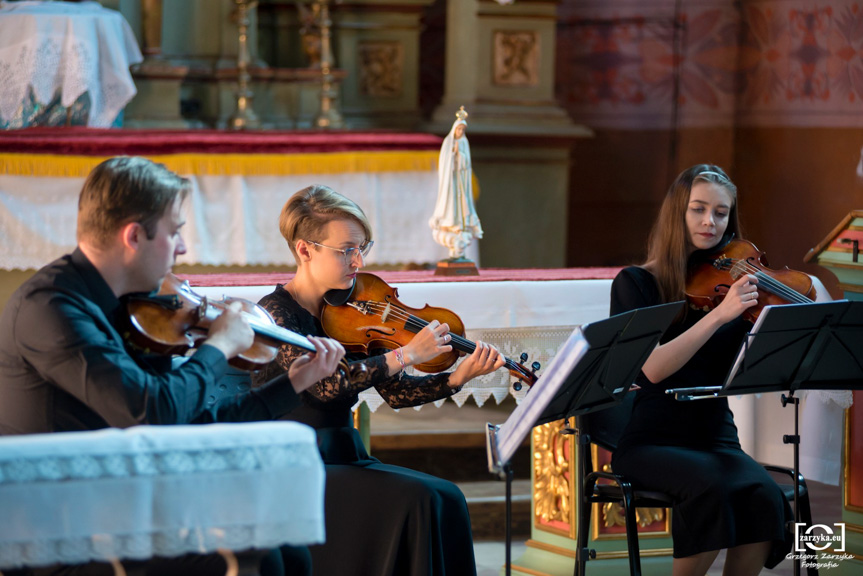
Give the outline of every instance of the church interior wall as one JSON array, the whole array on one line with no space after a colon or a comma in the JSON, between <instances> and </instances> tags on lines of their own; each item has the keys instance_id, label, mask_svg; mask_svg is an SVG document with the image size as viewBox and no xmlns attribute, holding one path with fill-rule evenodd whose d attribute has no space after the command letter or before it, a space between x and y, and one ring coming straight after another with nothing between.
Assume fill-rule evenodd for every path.
<instances>
[{"instance_id":1,"label":"church interior wall","mask_svg":"<svg viewBox=\"0 0 863 576\"><path fill-rule=\"evenodd\" d=\"M669 184L680 170L700 161L721 165L739 187L743 232L767 255L772 266L787 266L819 275L836 296L840 295L831 273L817 266L803 264L803 257L849 212L862 204L863 182L856 172L863 141L863 62L859 56L861 15L854 1L838 0L813 3L773 0L676 2L669 0L647 4L627 2L562 2L558 10L557 96L572 117L594 130L595 138L574 143L570 183L570 221L566 262L569 266L629 264L644 261L646 236Z\"/></svg>"},{"instance_id":2,"label":"church interior wall","mask_svg":"<svg viewBox=\"0 0 863 576\"><path fill-rule=\"evenodd\" d=\"M737 129L735 162L736 182L742 191L754 191L740 200L746 215L743 221L744 233L766 252L771 266L778 267L786 266L820 276L836 298L842 296L833 274L820 266L802 263L804 256L828 235L849 212L863 206L863 182L857 172L863 141L863 130L856 128L824 128L765 127Z\"/></svg>"}]
</instances>

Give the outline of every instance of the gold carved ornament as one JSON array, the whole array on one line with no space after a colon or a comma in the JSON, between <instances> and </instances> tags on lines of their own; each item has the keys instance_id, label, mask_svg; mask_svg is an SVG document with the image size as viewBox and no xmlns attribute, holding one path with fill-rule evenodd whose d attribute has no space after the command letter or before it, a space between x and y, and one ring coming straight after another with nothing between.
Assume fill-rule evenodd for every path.
<instances>
[{"instance_id":1,"label":"gold carved ornament","mask_svg":"<svg viewBox=\"0 0 863 576\"><path fill-rule=\"evenodd\" d=\"M540 528L573 536L574 526L573 488L572 484L573 472L570 468L574 462L571 436L561 435L560 431L566 426L566 419L538 426L533 429L534 503L534 522Z\"/></svg>"}]
</instances>

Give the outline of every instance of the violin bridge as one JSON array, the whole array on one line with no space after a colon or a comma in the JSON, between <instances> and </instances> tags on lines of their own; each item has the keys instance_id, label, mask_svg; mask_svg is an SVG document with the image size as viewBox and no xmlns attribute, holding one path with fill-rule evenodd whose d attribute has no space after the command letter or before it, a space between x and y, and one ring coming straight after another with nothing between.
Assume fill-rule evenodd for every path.
<instances>
[{"instance_id":1,"label":"violin bridge","mask_svg":"<svg viewBox=\"0 0 863 576\"><path fill-rule=\"evenodd\" d=\"M382 321L382 323L386 323L392 308L391 303L388 302L384 310L381 315Z\"/></svg>"},{"instance_id":2,"label":"violin bridge","mask_svg":"<svg viewBox=\"0 0 863 576\"><path fill-rule=\"evenodd\" d=\"M368 302L358 302L355 301L351 302L347 302L346 305L351 307L355 309L365 316L370 314L369 310L369 306Z\"/></svg>"}]
</instances>

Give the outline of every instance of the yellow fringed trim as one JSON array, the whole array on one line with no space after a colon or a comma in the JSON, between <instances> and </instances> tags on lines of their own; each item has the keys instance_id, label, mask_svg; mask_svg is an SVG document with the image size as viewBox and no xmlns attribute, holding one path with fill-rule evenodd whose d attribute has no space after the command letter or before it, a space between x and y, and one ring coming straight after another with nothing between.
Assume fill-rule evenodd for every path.
<instances>
[{"instance_id":1,"label":"yellow fringed trim","mask_svg":"<svg viewBox=\"0 0 863 576\"><path fill-rule=\"evenodd\" d=\"M231 175L254 176L284 176L302 174L311 174L437 171L439 151L398 151L386 152L366 151L362 152L348 152L301 154L186 154L147 156L152 161L164 164L167 168L181 175ZM20 154L2 153L0 157L0 174L22 176L47 177L86 177L95 165L110 157L33 154Z\"/></svg>"}]
</instances>

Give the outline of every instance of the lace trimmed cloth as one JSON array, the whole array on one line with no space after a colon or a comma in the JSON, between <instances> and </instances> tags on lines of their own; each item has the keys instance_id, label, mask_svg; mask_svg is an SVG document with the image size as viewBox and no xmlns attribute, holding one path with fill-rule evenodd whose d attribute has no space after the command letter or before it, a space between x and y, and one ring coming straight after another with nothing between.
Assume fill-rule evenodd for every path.
<instances>
[{"instance_id":1,"label":"lace trimmed cloth","mask_svg":"<svg viewBox=\"0 0 863 576\"><path fill-rule=\"evenodd\" d=\"M325 181L336 190L349 191L352 199L365 208L374 227L376 243L365 263L379 265L395 265L408 262L435 262L447 256L447 250L435 243L428 228L416 225L434 209L436 173L430 170L423 172L368 172L281 176L245 176L191 175L192 189L182 208L186 223L183 233L188 252L179 258L179 264L292 266L294 260L278 228L274 214L280 214L287 192L301 189L316 179ZM4 249L0 253L0 269L37 269L46 263L74 249L78 198L85 179L6 174L0 157L0 236ZM478 245L472 244L466 256L478 261Z\"/></svg>"},{"instance_id":2,"label":"lace trimmed cloth","mask_svg":"<svg viewBox=\"0 0 863 576\"><path fill-rule=\"evenodd\" d=\"M292 421L188 426L143 426L122 430L45 434L0 438L0 508L4 515L0 527L0 569L61 563L70 564L117 559L143 560L154 556L176 556L188 553L209 553L221 548L234 550L320 543L324 541L323 493L324 471L313 429Z\"/></svg>"},{"instance_id":3,"label":"lace trimmed cloth","mask_svg":"<svg viewBox=\"0 0 863 576\"><path fill-rule=\"evenodd\" d=\"M119 113L137 92L128 67L142 61L142 55L129 25L119 12L104 8L97 2L68 3L58 2L0 2L0 93L0 125L19 129L9 120L28 117L23 109L30 100L47 105L59 95L60 106L69 109L85 93L89 95L88 127L110 127Z\"/></svg>"}]
</instances>

